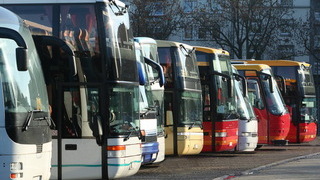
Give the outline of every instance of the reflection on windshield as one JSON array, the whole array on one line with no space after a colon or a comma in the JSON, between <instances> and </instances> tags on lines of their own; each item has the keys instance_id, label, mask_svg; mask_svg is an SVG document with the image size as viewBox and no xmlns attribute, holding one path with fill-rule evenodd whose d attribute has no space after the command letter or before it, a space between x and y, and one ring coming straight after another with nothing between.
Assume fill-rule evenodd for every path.
<instances>
[{"instance_id":1,"label":"reflection on windshield","mask_svg":"<svg viewBox=\"0 0 320 180\"><path fill-rule=\"evenodd\" d=\"M317 98L304 98L301 105L301 111L300 113L302 122L303 121L315 121L317 116L316 99Z\"/></svg>"},{"instance_id":2,"label":"reflection on windshield","mask_svg":"<svg viewBox=\"0 0 320 180\"><path fill-rule=\"evenodd\" d=\"M267 107L272 114L276 115L280 115L286 112L287 110L284 104L284 102L276 82L271 75L271 77L268 75L271 74L270 70L263 70L265 71L263 72L267 74L260 74L260 78L261 80L262 86L264 89L265 94L266 102ZM269 83L272 83L273 88L273 92L271 92Z\"/></svg>"},{"instance_id":3,"label":"reflection on windshield","mask_svg":"<svg viewBox=\"0 0 320 180\"><path fill-rule=\"evenodd\" d=\"M253 106L254 107L260 109L264 109L265 105L264 104L262 93L260 90L258 82L256 79L250 79L247 81L248 85L248 95L250 102Z\"/></svg>"},{"instance_id":4,"label":"reflection on windshield","mask_svg":"<svg viewBox=\"0 0 320 180\"><path fill-rule=\"evenodd\" d=\"M180 110L180 123L184 125L191 125L195 123L200 125L202 122L202 110L201 93L191 92L183 92L182 95Z\"/></svg>"},{"instance_id":5,"label":"reflection on windshield","mask_svg":"<svg viewBox=\"0 0 320 180\"><path fill-rule=\"evenodd\" d=\"M178 72L178 76L179 75L183 77L196 78L200 77L198 75L198 67L196 63L196 59L195 52L185 47L186 48L179 48L178 53L179 57L176 62L177 67L179 68ZM187 51L187 53L185 49L189 50Z\"/></svg>"},{"instance_id":6,"label":"reflection on windshield","mask_svg":"<svg viewBox=\"0 0 320 180\"><path fill-rule=\"evenodd\" d=\"M238 112L240 116L240 120L249 120L255 117L252 106L251 105L247 97L243 97L242 83L239 81L235 81L235 85L237 101L237 112Z\"/></svg>"},{"instance_id":7,"label":"reflection on windshield","mask_svg":"<svg viewBox=\"0 0 320 180\"><path fill-rule=\"evenodd\" d=\"M40 63L35 59L37 59L36 54L29 54L29 61L30 65L28 71L18 71L17 68L16 61L11 58L16 57L15 50L17 47L16 43L12 40L6 39L0 39L0 71L2 84L3 88L5 107L7 112L26 112L34 110L42 110L48 112L49 109L47 99L47 95L41 69Z\"/></svg>"}]
</instances>

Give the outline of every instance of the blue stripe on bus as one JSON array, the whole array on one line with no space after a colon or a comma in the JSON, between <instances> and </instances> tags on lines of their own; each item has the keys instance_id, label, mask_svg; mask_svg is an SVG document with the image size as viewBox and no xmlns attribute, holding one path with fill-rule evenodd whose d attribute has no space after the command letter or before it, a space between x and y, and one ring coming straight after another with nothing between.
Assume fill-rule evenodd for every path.
<instances>
[{"instance_id":1,"label":"blue stripe on bus","mask_svg":"<svg viewBox=\"0 0 320 180\"><path fill-rule=\"evenodd\" d=\"M62 167L100 167L103 165L95 165L79 164L71 164L69 165L62 165ZM133 161L133 162L125 164L108 164L108 166L128 166L133 163L141 163L141 161ZM58 165L52 165L52 167L58 167Z\"/></svg>"}]
</instances>

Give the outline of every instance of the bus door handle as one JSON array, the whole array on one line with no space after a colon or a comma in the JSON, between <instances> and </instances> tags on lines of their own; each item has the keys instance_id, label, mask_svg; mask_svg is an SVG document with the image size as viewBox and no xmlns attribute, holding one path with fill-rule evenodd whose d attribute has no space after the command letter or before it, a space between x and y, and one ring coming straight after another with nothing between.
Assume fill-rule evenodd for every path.
<instances>
[{"instance_id":1,"label":"bus door handle","mask_svg":"<svg viewBox=\"0 0 320 180\"><path fill-rule=\"evenodd\" d=\"M65 150L77 150L77 144L65 144Z\"/></svg>"}]
</instances>

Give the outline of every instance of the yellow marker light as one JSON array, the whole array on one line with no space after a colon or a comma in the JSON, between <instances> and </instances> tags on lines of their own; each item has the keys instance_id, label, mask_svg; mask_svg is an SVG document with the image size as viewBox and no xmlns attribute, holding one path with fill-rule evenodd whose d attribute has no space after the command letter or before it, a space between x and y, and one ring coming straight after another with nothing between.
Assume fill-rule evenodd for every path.
<instances>
[{"instance_id":1,"label":"yellow marker light","mask_svg":"<svg viewBox=\"0 0 320 180\"><path fill-rule=\"evenodd\" d=\"M23 176L23 174L21 173L11 173L10 176L11 180L12 179L22 178Z\"/></svg>"},{"instance_id":2,"label":"yellow marker light","mask_svg":"<svg viewBox=\"0 0 320 180\"><path fill-rule=\"evenodd\" d=\"M126 146L124 145L121 145L117 146L108 146L107 149L109 151L117 151L126 150Z\"/></svg>"},{"instance_id":3,"label":"yellow marker light","mask_svg":"<svg viewBox=\"0 0 320 180\"><path fill-rule=\"evenodd\" d=\"M126 153L126 146L124 145L120 145L118 146L109 146L107 147L108 153L108 157L125 157Z\"/></svg>"}]
</instances>

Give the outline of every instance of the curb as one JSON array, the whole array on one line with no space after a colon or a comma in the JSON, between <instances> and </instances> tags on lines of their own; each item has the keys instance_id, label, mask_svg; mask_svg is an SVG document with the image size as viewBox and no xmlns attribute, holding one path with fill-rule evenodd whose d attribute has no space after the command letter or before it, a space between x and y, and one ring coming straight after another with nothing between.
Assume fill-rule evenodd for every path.
<instances>
[{"instance_id":1,"label":"curb","mask_svg":"<svg viewBox=\"0 0 320 180\"><path fill-rule=\"evenodd\" d=\"M239 173L226 175L212 179L215 180L226 180L238 177L240 176L249 175L256 173L258 171L269 168L275 166L287 163L298 160L302 159L306 159L315 156L320 155L320 152L316 153L315 153L307 155L300 156L284 160L279 161L265 165L259 166L259 167L244 171L243 171Z\"/></svg>"}]
</instances>

